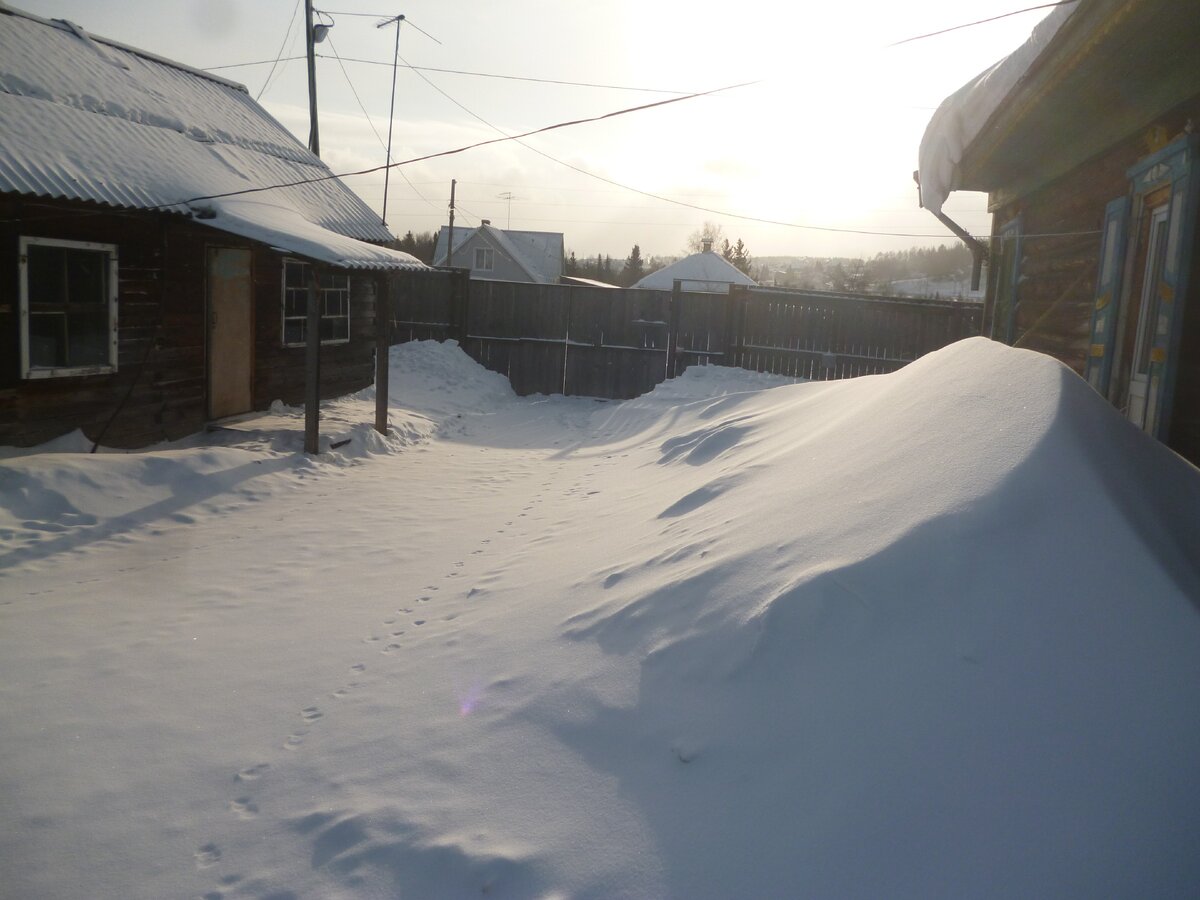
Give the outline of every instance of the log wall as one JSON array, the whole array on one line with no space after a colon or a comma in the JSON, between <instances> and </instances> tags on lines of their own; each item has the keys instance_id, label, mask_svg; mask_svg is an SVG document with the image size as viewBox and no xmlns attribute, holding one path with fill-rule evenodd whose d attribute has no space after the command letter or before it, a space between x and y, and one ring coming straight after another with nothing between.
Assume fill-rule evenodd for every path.
<instances>
[{"instance_id":1,"label":"log wall","mask_svg":"<svg viewBox=\"0 0 1200 900\"><path fill-rule=\"evenodd\" d=\"M282 254L263 246L166 213L114 211L96 206L0 197L0 445L32 446L76 429L110 447L137 447L194 433L208 421L206 260L208 247L249 247L253 252L254 328L254 409L264 409L277 399L295 405L304 399L304 349L282 347ZM18 241L21 235L118 244L118 364L116 373L28 380L20 378ZM374 290L372 277L351 276L350 343L322 347L322 398L339 396L371 385L374 375Z\"/></svg>"}]
</instances>

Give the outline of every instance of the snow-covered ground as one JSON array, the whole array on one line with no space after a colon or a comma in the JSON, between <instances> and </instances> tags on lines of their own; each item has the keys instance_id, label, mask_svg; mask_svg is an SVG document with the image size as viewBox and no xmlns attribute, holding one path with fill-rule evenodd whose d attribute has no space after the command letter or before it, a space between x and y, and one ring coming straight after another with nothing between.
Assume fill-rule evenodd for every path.
<instances>
[{"instance_id":1,"label":"snow-covered ground","mask_svg":"<svg viewBox=\"0 0 1200 900\"><path fill-rule=\"evenodd\" d=\"M726 368L693 369L642 398L622 403L515 395L451 344L417 343L392 350L393 436L374 435L371 392L326 405L325 441L352 440L314 460L302 456L300 412L281 408L216 433L144 452L88 454L81 436L0 459L0 897L29 898L706 897L1197 896L1200 871L1200 473L1126 424L1078 378L1047 358L974 338L929 356L892 375L805 385Z\"/></svg>"}]
</instances>

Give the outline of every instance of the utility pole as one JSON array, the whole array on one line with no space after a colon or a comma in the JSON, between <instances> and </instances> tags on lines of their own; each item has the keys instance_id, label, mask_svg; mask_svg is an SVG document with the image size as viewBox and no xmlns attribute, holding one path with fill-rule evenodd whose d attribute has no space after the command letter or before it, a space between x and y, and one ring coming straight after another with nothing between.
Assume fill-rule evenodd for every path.
<instances>
[{"instance_id":1,"label":"utility pole","mask_svg":"<svg viewBox=\"0 0 1200 900\"><path fill-rule=\"evenodd\" d=\"M454 216L455 210L455 196L456 180L452 178L449 212L448 244L447 261L447 268L452 267L453 263Z\"/></svg>"},{"instance_id":2,"label":"utility pole","mask_svg":"<svg viewBox=\"0 0 1200 900\"><path fill-rule=\"evenodd\" d=\"M376 28L382 28L394 23L396 27L390 106L387 151L382 216L382 225L387 226L386 217L389 179L392 160L392 144L396 82L398 62L398 51L400 35L400 24L406 19L402 13L394 17L389 18L377 23Z\"/></svg>"},{"instance_id":3,"label":"utility pole","mask_svg":"<svg viewBox=\"0 0 1200 900\"><path fill-rule=\"evenodd\" d=\"M310 123L309 149L316 156L320 157L318 123L315 60L315 42L312 0L305 0L306 32L306 44L308 76Z\"/></svg>"}]
</instances>

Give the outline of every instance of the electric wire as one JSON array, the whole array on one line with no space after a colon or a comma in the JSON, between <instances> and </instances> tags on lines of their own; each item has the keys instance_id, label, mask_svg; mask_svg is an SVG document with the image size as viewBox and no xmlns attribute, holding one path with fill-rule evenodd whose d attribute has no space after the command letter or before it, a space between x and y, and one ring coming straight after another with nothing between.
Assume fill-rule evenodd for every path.
<instances>
[{"instance_id":1,"label":"electric wire","mask_svg":"<svg viewBox=\"0 0 1200 900\"><path fill-rule=\"evenodd\" d=\"M469 150L556 130L618 117L662 106L713 95L747 86L752 83L741 83L681 97L676 97L630 107L594 116L560 122L528 131L518 135L508 136L482 141L401 161L344 173L335 173L292 181L200 196L145 208L158 209L262 192L282 188L293 187L341 178L375 173L391 166L401 166L459 154Z\"/></svg>"},{"instance_id":2,"label":"electric wire","mask_svg":"<svg viewBox=\"0 0 1200 900\"><path fill-rule=\"evenodd\" d=\"M509 135L458 101L422 74L417 73L423 80L460 109L509 140L549 160L583 175L631 192L662 202L722 217L774 226L821 232L896 237L935 237L941 235L914 234L802 224L762 218L699 205L653 193L616 181L587 170L546 153L520 139L536 132L515 136Z\"/></svg>"},{"instance_id":3,"label":"electric wire","mask_svg":"<svg viewBox=\"0 0 1200 900\"><path fill-rule=\"evenodd\" d=\"M363 115L375 136L387 155L387 160L391 161L390 153L359 96L354 84L339 57L331 36L327 35L327 39L349 87ZM438 209L436 205L422 194L410 180L403 169L398 169L399 174L418 197L433 208Z\"/></svg>"},{"instance_id":4,"label":"electric wire","mask_svg":"<svg viewBox=\"0 0 1200 900\"><path fill-rule=\"evenodd\" d=\"M1078 0L1058 0L1058 2L1046 3L982 19L908 38L885 45L887 49L905 44L996 21L1013 16L1033 11L1067 5L1078 2Z\"/></svg>"},{"instance_id":5,"label":"electric wire","mask_svg":"<svg viewBox=\"0 0 1200 900\"><path fill-rule=\"evenodd\" d=\"M293 10L293 13L276 58L263 84L255 98L256 102L260 100L269 85L278 65L281 60L293 27L301 4L301 0L297 0Z\"/></svg>"},{"instance_id":6,"label":"electric wire","mask_svg":"<svg viewBox=\"0 0 1200 900\"><path fill-rule=\"evenodd\" d=\"M402 67L416 71L420 71L504 80L521 81L553 85L672 95L684 95L692 92L670 89L632 86L513 75L417 65L402 62ZM258 60L249 62L204 67L200 71L213 72L228 69L273 64L274 60ZM385 61L350 57L340 57L343 62L356 63L389 67L393 64ZM281 58L280 61L293 61L307 58L303 54ZM318 59L330 58L325 54L315 54ZM923 109L930 109L933 107L919 107Z\"/></svg>"},{"instance_id":7,"label":"electric wire","mask_svg":"<svg viewBox=\"0 0 1200 900\"><path fill-rule=\"evenodd\" d=\"M464 106L422 74L421 70L535 81L550 81L546 79L526 78L413 66L404 60L404 66L413 70L433 88L465 112L498 133L501 137L423 156L356 171L240 190L196 197L178 203L162 204L146 209L157 209L336 179L363 175L455 154L492 144L513 141L547 159L586 176L618 188L661 202L718 216L775 226L826 232L895 237L946 237L942 234L906 233L803 224L747 215L691 203L642 190L602 176L554 157L524 142L523 138L571 126L593 122L680 101L714 94L755 83L751 82L704 92L696 92L596 116L558 123L511 136ZM1075 3L1079 0L1059 0L1059 2L1044 4L902 40L887 46L895 46L1031 11ZM1042 238L1097 235L1099 230L1034 234L1024 234L1022 238ZM334 47L334 54L362 110L378 140L378 135ZM550 83L647 91L652 89L556 81ZM286 46L299 6L298 0L284 40ZM266 63L250 63L213 67L209 70ZM421 199L429 203L405 175L405 179ZM375 64L386 64L375 61L347 58L345 60ZM267 89L271 76L270 72L259 96ZM280 54L274 62L272 72L282 58L282 44ZM341 15L369 15L341 11ZM459 210L478 218L460 206Z\"/></svg>"}]
</instances>

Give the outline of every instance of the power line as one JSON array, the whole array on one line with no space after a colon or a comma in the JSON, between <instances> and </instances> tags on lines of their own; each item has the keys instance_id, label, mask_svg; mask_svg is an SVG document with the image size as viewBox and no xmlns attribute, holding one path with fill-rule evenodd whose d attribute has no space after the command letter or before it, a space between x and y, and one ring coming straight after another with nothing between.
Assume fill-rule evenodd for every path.
<instances>
[{"instance_id":1,"label":"power line","mask_svg":"<svg viewBox=\"0 0 1200 900\"><path fill-rule=\"evenodd\" d=\"M414 71L421 71L505 80L511 80L565 86L663 94L684 95L691 92L677 90L543 78L464 70L412 65L405 62L401 66ZM205 67L201 71L212 72L228 69L272 64L277 60L259 60L250 62ZM341 61L391 67L391 62L349 57L341 57ZM304 54L282 58L277 61L288 61L304 59ZM325 54L317 54L317 58L322 59L330 58Z\"/></svg>"},{"instance_id":2,"label":"power line","mask_svg":"<svg viewBox=\"0 0 1200 900\"><path fill-rule=\"evenodd\" d=\"M258 94L255 98L256 102L260 99L265 92L278 65L281 59L291 33L293 27L301 4L301 0L297 0L293 10L293 14L278 52L276 59L271 63L272 67L267 76Z\"/></svg>"},{"instance_id":3,"label":"power line","mask_svg":"<svg viewBox=\"0 0 1200 900\"><path fill-rule=\"evenodd\" d=\"M1010 12L995 16L908 38L886 45L889 48L971 27L996 21L1005 18L1033 11L1071 4L1079 0L1058 0L1058 2L1047 3Z\"/></svg>"},{"instance_id":4,"label":"power line","mask_svg":"<svg viewBox=\"0 0 1200 900\"><path fill-rule=\"evenodd\" d=\"M395 13L372 13L326 10L320 10L329 15L339 15L356 17L377 18L390 18Z\"/></svg>"},{"instance_id":5,"label":"power line","mask_svg":"<svg viewBox=\"0 0 1200 900\"><path fill-rule=\"evenodd\" d=\"M390 152L381 137L363 103L345 67L341 65L341 59L338 55L331 36L327 34L331 49L337 60L348 85L372 131L387 155L387 161L391 161ZM423 195L409 179L401 168L399 174L420 199L435 209L438 208Z\"/></svg>"},{"instance_id":6,"label":"power line","mask_svg":"<svg viewBox=\"0 0 1200 900\"><path fill-rule=\"evenodd\" d=\"M689 92L675 90L566 80L481 72L474 71L423 66L417 66L404 62L404 66L414 71L421 71L508 80L523 81L556 85L639 92L682 95ZM347 58L347 61L373 65L392 65L386 62L357 58Z\"/></svg>"},{"instance_id":7,"label":"power line","mask_svg":"<svg viewBox=\"0 0 1200 900\"><path fill-rule=\"evenodd\" d=\"M793 223L750 216L698 205L652 193L607 178L560 159L531 146L520 139L540 132L536 131L514 136L509 135L459 102L423 75L418 73L423 80L462 110L503 136L502 140L511 140L547 159L586 176L640 195L663 202L713 215L775 226L826 232L880 236L907 237L911 235L892 232L851 229ZM651 105L658 105L675 101L668 99Z\"/></svg>"},{"instance_id":8,"label":"power line","mask_svg":"<svg viewBox=\"0 0 1200 900\"><path fill-rule=\"evenodd\" d=\"M332 173L311 178L196 197L148 208L162 208L261 192L281 188L293 187L335 179L375 173L391 166L400 166L458 154L476 148L504 142L564 128L600 121L654 108L723 92L746 86L751 82L723 87L682 97L671 98L590 117L556 123L516 135L487 140L402 161L340 174Z\"/></svg>"}]
</instances>

